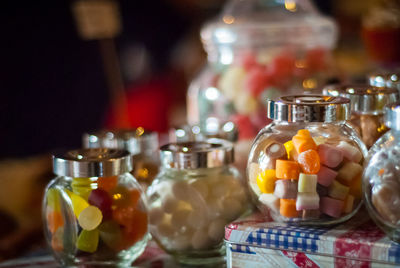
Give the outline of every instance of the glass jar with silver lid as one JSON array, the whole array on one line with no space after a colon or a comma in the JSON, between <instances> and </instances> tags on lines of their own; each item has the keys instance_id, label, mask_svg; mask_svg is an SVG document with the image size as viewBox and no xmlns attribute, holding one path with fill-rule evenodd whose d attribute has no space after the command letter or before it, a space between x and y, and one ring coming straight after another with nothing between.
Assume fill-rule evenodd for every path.
<instances>
[{"instance_id":1,"label":"glass jar with silver lid","mask_svg":"<svg viewBox=\"0 0 400 268\"><path fill-rule=\"evenodd\" d=\"M132 156L133 166L132 174L144 188L147 188L151 183L158 172L159 166L159 160L158 149L159 145L157 133L145 130L141 127L135 129L107 130L84 134L83 139L83 146L86 148L98 148L100 147L121 149L129 151Z\"/></svg>"},{"instance_id":2,"label":"glass jar with silver lid","mask_svg":"<svg viewBox=\"0 0 400 268\"><path fill-rule=\"evenodd\" d=\"M372 73L368 75L368 81L371 86L382 87L386 87L396 89L400 91L400 70L396 70L398 71L387 71Z\"/></svg>"},{"instance_id":3,"label":"glass jar with silver lid","mask_svg":"<svg viewBox=\"0 0 400 268\"><path fill-rule=\"evenodd\" d=\"M370 148L376 141L380 137L388 130L384 123L384 105L399 101L399 92L394 89L383 87L377 87L359 84L360 85L332 85L328 86L323 89L323 94L334 96L341 96L350 99L351 107L351 116L349 121L350 123L360 135L367 148Z\"/></svg>"},{"instance_id":4,"label":"glass jar with silver lid","mask_svg":"<svg viewBox=\"0 0 400 268\"><path fill-rule=\"evenodd\" d=\"M275 221L303 224L326 225L345 221L354 215L361 205L361 177L363 161L367 151L359 136L346 122L350 114L350 101L346 98L317 95L292 95L281 97L278 101L268 100L268 117L274 121L262 129L254 141L249 157L247 169L248 185L254 201L258 208L265 216L270 217Z\"/></svg>"},{"instance_id":5,"label":"glass jar with silver lid","mask_svg":"<svg viewBox=\"0 0 400 268\"><path fill-rule=\"evenodd\" d=\"M394 103L385 107L385 124L390 130L377 141L371 148L368 155L369 160L363 175L363 183L364 195L366 206L371 217L382 230L393 240L400 243L400 151L400 103Z\"/></svg>"},{"instance_id":6,"label":"glass jar with silver lid","mask_svg":"<svg viewBox=\"0 0 400 268\"><path fill-rule=\"evenodd\" d=\"M130 173L132 169L132 162L131 155L126 151L113 149L91 148L58 153L53 156L53 170L56 176L47 186L43 202L43 217L45 237L57 261L64 267L94 265L128 266L144 251L149 237L148 232L148 217L146 200L140 186Z\"/></svg>"},{"instance_id":7,"label":"glass jar with silver lid","mask_svg":"<svg viewBox=\"0 0 400 268\"><path fill-rule=\"evenodd\" d=\"M231 165L233 161L233 148L230 142L218 139L211 139L207 141L172 143L160 147L161 161L161 170L147 191L149 202L150 230L154 239L158 242L160 246L182 263L195 264L222 263L225 252L223 246L224 226L249 210L250 206L242 178L237 170Z\"/></svg>"}]
</instances>

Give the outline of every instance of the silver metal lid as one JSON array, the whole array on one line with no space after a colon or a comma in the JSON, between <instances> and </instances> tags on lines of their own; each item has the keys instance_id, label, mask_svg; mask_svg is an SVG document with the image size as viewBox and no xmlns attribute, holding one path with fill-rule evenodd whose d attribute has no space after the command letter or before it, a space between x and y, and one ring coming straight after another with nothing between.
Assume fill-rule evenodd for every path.
<instances>
[{"instance_id":1,"label":"silver metal lid","mask_svg":"<svg viewBox=\"0 0 400 268\"><path fill-rule=\"evenodd\" d=\"M220 167L234 162L234 152L232 143L228 141L219 139L210 139L206 141L186 142L166 144L160 148L161 161L164 166L169 168L184 169L211 168Z\"/></svg>"},{"instance_id":2,"label":"silver metal lid","mask_svg":"<svg viewBox=\"0 0 400 268\"><path fill-rule=\"evenodd\" d=\"M386 106L385 109L385 125L390 128L397 131L400 130L400 102L395 102L397 103L392 103Z\"/></svg>"},{"instance_id":3,"label":"silver metal lid","mask_svg":"<svg viewBox=\"0 0 400 268\"><path fill-rule=\"evenodd\" d=\"M382 114L384 111L384 105L395 102L399 100L399 93L397 90L388 88L370 86L368 85L331 85L323 88L323 94L333 96L339 96L344 97L350 99L351 105L351 111L356 113L367 114Z\"/></svg>"},{"instance_id":4,"label":"silver metal lid","mask_svg":"<svg viewBox=\"0 0 400 268\"><path fill-rule=\"evenodd\" d=\"M399 71L397 72L391 72L373 73L368 76L368 80L370 85L378 87L386 87L395 89L400 90L400 73Z\"/></svg>"},{"instance_id":5,"label":"silver metal lid","mask_svg":"<svg viewBox=\"0 0 400 268\"><path fill-rule=\"evenodd\" d=\"M155 132L147 131L140 127L135 129L110 130L106 130L93 133L88 133L84 134L83 139L83 146L86 148L112 148L125 150L129 151L133 155L141 153L148 154L152 154L158 150L158 134Z\"/></svg>"},{"instance_id":6,"label":"silver metal lid","mask_svg":"<svg viewBox=\"0 0 400 268\"><path fill-rule=\"evenodd\" d=\"M346 120L350 117L350 102L347 98L318 95L289 95L287 96L283 96L277 101L271 100L267 100L267 114L268 118L278 121L297 122L332 122Z\"/></svg>"},{"instance_id":7,"label":"silver metal lid","mask_svg":"<svg viewBox=\"0 0 400 268\"><path fill-rule=\"evenodd\" d=\"M115 176L132 171L132 158L128 151L115 149L99 148L90 148L88 149L79 149L58 153L53 155L53 171L56 175L72 177L100 177Z\"/></svg>"},{"instance_id":8,"label":"silver metal lid","mask_svg":"<svg viewBox=\"0 0 400 268\"><path fill-rule=\"evenodd\" d=\"M237 141L238 137L238 130L236 126L233 122L229 121L223 123L217 122L210 122L213 120L208 120L204 129L197 125L184 125L179 127L171 128L169 131L169 142L181 142L198 141L202 141L206 140L210 138L217 138L227 140L233 142Z\"/></svg>"}]
</instances>

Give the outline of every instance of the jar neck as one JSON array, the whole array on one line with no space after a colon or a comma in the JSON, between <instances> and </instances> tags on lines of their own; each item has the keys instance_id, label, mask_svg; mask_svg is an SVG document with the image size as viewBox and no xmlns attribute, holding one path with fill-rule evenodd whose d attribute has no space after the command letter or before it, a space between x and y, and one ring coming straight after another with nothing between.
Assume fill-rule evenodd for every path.
<instances>
[{"instance_id":1,"label":"jar neck","mask_svg":"<svg viewBox=\"0 0 400 268\"><path fill-rule=\"evenodd\" d=\"M219 167L207 168L187 169L182 169L172 168L168 166L164 165L162 167L162 171L165 172L176 173L176 174L180 173L184 173L185 175L192 176L207 176L220 173L226 171L230 169L231 165L224 165Z\"/></svg>"}]
</instances>

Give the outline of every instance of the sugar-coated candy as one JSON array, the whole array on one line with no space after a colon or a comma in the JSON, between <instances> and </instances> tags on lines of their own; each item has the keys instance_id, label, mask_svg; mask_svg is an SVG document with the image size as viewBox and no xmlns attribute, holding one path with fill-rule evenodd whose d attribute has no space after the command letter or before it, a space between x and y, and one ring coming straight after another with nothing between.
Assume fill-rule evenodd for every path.
<instances>
[{"instance_id":1,"label":"sugar-coated candy","mask_svg":"<svg viewBox=\"0 0 400 268\"><path fill-rule=\"evenodd\" d=\"M278 197L278 198L289 199L296 199L298 190L298 184L297 180L289 180L286 179L282 180L278 180L276 181L274 195Z\"/></svg>"},{"instance_id":2,"label":"sugar-coated candy","mask_svg":"<svg viewBox=\"0 0 400 268\"><path fill-rule=\"evenodd\" d=\"M339 169L337 179L338 180L342 183L348 186L351 185L352 181L360 174L362 173L362 167L360 164L352 162L347 162Z\"/></svg>"},{"instance_id":3,"label":"sugar-coated candy","mask_svg":"<svg viewBox=\"0 0 400 268\"><path fill-rule=\"evenodd\" d=\"M208 235L210 239L216 241L220 241L222 240L224 236L225 230L224 228L227 223L228 222L222 219L216 219L210 223L208 227Z\"/></svg>"},{"instance_id":4,"label":"sugar-coated candy","mask_svg":"<svg viewBox=\"0 0 400 268\"><path fill-rule=\"evenodd\" d=\"M353 196L349 194L344 201L343 213L347 214L353 211L354 201L354 196Z\"/></svg>"},{"instance_id":5,"label":"sugar-coated candy","mask_svg":"<svg viewBox=\"0 0 400 268\"><path fill-rule=\"evenodd\" d=\"M297 160L301 168L302 172L306 173L307 174L317 174L320 168L320 160L317 151L311 149L303 152L298 155L298 159Z\"/></svg>"},{"instance_id":6,"label":"sugar-coated candy","mask_svg":"<svg viewBox=\"0 0 400 268\"><path fill-rule=\"evenodd\" d=\"M302 192L304 193L298 193L296 201L296 209L299 210L307 210L318 209L319 207L319 203L320 199L318 194L316 193L308 193Z\"/></svg>"},{"instance_id":7,"label":"sugar-coated candy","mask_svg":"<svg viewBox=\"0 0 400 268\"><path fill-rule=\"evenodd\" d=\"M281 199L280 202L280 214L285 217L294 218L299 216L299 211L297 211L296 206L296 200L294 199Z\"/></svg>"},{"instance_id":8,"label":"sugar-coated candy","mask_svg":"<svg viewBox=\"0 0 400 268\"><path fill-rule=\"evenodd\" d=\"M328 191L328 196L329 196L335 199L341 200L345 200L345 199L349 192L349 187L346 186L335 180L334 180L332 184L329 186Z\"/></svg>"},{"instance_id":9,"label":"sugar-coated candy","mask_svg":"<svg viewBox=\"0 0 400 268\"><path fill-rule=\"evenodd\" d=\"M97 249L99 241L99 230L97 229L96 229L88 231L89 230L82 230L78 237L76 244L76 246L79 250L91 253L94 253Z\"/></svg>"},{"instance_id":10,"label":"sugar-coated candy","mask_svg":"<svg viewBox=\"0 0 400 268\"><path fill-rule=\"evenodd\" d=\"M99 177L97 181L98 187L108 192L109 192L114 189L117 185L118 181L118 177L116 176L112 176L110 177Z\"/></svg>"},{"instance_id":11,"label":"sugar-coated candy","mask_svg":"<svg viewBox=\"0 0 400 268\"><path fill-rule=\"evenodd\" d=\"M299 171L300 173L300 168L298 163L294 161L284 160L278 160L280 159L276 160L276 177L280 179L298 179Z\"/></svg>"},{"instance_id":12,"label":"sugar-coated candy","mask_svg":"<svg viewBox=\"0 0 400 268\"><path fill-rule=\"evenodd\" d=\"M337 167L343 160L343 155L342 151L338 149L333 146L326 144L320 144L318 147L318 153L320 160L321 163L328 167L333 168Z\"/></svg>"},{"instance_id":13,"label":"sugar-coated candy","mask_svg":"<svg viewBox=\"0 0 400 268\"><path fill-rule=\"evenodd\" d=\"M320 185L328 187L333 181L336 177L338 173L335 171L329 168L322 165L321 166L319 171L317 174L318 182Z\"/></svg>"},{"instance_id":14,"label":"sugar-coated candy","mask_svg":"<svg viewBox=\"0 0 400 268\"><path fill-rule=\"evenodd\" d=\"M112 200L109 194L109 193L102 189L96 189L92 191L91 192L88 199L89 204L95 206L101 210L104 219L108 219L112 217L112 210L111 208L112 204Z\"/></svg>"},{"instance_id":15,"label":"sugar-coated candy","mask_svg":"<svg viewBox=\"0 0 400 268\"><path fill-rule=\"evenodd\" d=\"M61 212L59 211L48 210L46 214L47 226L50 231L50 232L54 234L58 229L64 225L64 221Z\"/></svg>"},{"instance_id":16,"label":"sugar-coated candy","mask_svg":"<svg viewBox=\"0 0 400 268\"><path fill-rule=\"evenodd\" d=\"M286 150L283 144L276 142L274 142L268 146L265 150L266 155L270 158L273 159L278 159L283 158L281 159L286 159L286 154L287 156Z\"/></svg>"},{"instance_id":17,"label":"sugar-coated candy","mask_svg":"<svg viewBox=\"0 0 400 268\"><path fill-rule=\"evenodd\" d=\"M191 244L193 248L193 249L197 250L209 248L208 247L213 244L212 240L209 237L207 228L201 228L197 230L196 230L193 235L191 240Z\"/></svg>"},{"instance_id":18,"label":"sugar-coated candy","mask_svg":"<svg viewBox=\"0 0 400 268\"><path fill-rule=\"evenodd\" d=\"M269 169L260 173L257 178L257 184L259 188L262 193L272 193L274 192L275 184L276 179L277 181L276 174L276 173L274 169Z\"/></svg>"},{"instance_id":19,"label":"sugar-coated candy","mask_svg":"<svg viewBox=\"0 0 400 268\"><path fill-rule=\"evenodd\" d=\"M342 151L344 157L353 162L358 163L360 162L362 158L362 154L360 150L356 147L344 141L341 141L337 146L336 148Z\"/></svg>"},{"instance_id":20,"label":"sugar-coated candy","mask_svg":"<svg viewBox=\"0 0 400 268\"><path fill-rule=\"evenodd\" d=\"M335 199L328 197L322 197L320 203L320 208L321 212L327 215L335 218L339 218L341 215L343 209L344 203L344 201Z\"/></svg>"},{"instance_id":21,"label":"sugar-coated candy","mask_svg":"<svg viewBox=\"0 0 400 268\"><path fill-rule=\"evenodd\" d=\"M279 213L280 205L280 199L276 196L273 194L261 194L259 197L259 201L264 205L266 206L274 212L277 213Z\"/></svg>"},{"instance_id":22,"label":"sugar-coated candy","mask_svg":"<svg viewBox=\"0 0 400 268\"><path fill-rule=\"evenodd\" d=\"M83 210L89 206L88 202L85 199L78 195L74 193L70 192L69 194L70 196L73 209L74 215L75 213L76 218L78 218L82 210Z\"/></svg>"},{"instance_id":23,"label":"sugar-coated candy","mask_svg":"<svg viewBox=\"0 0 400 268\"><path fill-rule=\"evenodd\" d=\"M54 211L60 211L60 200L61 202L60 194L59 190L55 188L52 188L48 189L46 194L47 206L51 208Z\"/></svg>"},{"instance_id":24,"label":"sugar-coated candy","mask_svg":"<svg viewBox=\"0 0 400 268\"><path fill-rule=\"evenodd\" d=\"M101 224L100 225L98 229L101 240L110 248L113 249L117 249L121 246L122 236L120 225L113 221L106 221Z\"/></svg>"},{"instance_id":25,"label":"sugar-coated candy","mask_svg":"<svg viewBox=\"0 0 400 268\"><path fill-rule=\"evenodd\" d=\"M89 231L94 229L98 227L101 222L103 217L101 212L100 209L94 206L87 206L79 215L78 220L79 224L84 230L88 230Z\"/></svg>"},{"instance_id":26,"label":"sugar-coated candy","mask_svg":"<svg viewBox=\"0 0 400 268\"><path fill-rule=\"evenodd\" d=\"M317 187L317 175L313 174L308 174L300 173L298 183L298 192L316 193Z\"/></svg>"},{"instance_id":27,"label":"sugar-coated candy","mask_svg":"<svg viewBox=\"0 0 400 268\"><path fill-rule=\"evenodd\" d=\"M303 152L311 149L313 150L317 150L317 147L315 143L308 130L302 129L301 131L300 129L296 135L292 137L292 141L294 146L296 150L299 154Z\"/></svg>"},{"instance_id":28,"label":"sugar-coated candy","mask_svg":"<svg viewBox=\"0 0 400 268\"><path fill-rule=\"evenodd\" d=\"M400 189L398 183L383 183L377 185L373 187L371 195L372 195L372 203L376 210L382 218L388 221L393 224L398 225L400 222L400 198L399 193Z\"/></svg>"}]
</instances>

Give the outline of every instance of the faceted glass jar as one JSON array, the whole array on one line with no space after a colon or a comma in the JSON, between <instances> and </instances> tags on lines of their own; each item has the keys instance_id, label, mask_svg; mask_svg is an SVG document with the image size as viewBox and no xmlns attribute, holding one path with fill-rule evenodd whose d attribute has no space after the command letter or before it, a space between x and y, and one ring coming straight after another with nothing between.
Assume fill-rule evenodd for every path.
<instances>
[{"instance_id":1,"label":"faceted glass jar","mask_svg":"<svg viewBox=\"0 0 400 268\"><path fill-rule=\"evenodd\" d=\"M161 147L162 160L163 164L161 171L147 191L149 203L150 230L153 237L164 250L175 257L179 262L189 264L208 264L224 262L225 249L223 246L224 226L250 210L250 204L244 182L236 169L230 165L232 154L232 147L223 148L220 143L215 141L209 142L193 142L169 144Z\"/></svg>"},{"instance_id":2,"label":"faceted glass jar","mask_svg":"<svg viewBox=\"0 0 400 268\"><path fill-rule=\"evenodd\" d=\"M122 151L102 149L87 149L89 150L74 151L54 157L54 172L59 175L53 179L46 188L43 204L43 216L45 237L57 261L63 266L100 265L108 265L124 267L129 266L144 250L149 239L148 228L148 216L145 196L140 186L124 166L130 166L130 157L128 152ZM114 174L105 175L110 172L109 167L113 168ZM91 174L96 168L99 174ZM73 165L75 167L74 173L70 172ZM101 160L92 160L100 156Z\"/></svg>"},{"instance_id":3,"label":"faceted glass jar","mask_svg":"<svg viewBox=\"0 0 400 268\"><path fill-rule=\"evenodd\" d=\"M84 148L111 148L127 150L131 153L133 161L133 169L131 173L143 187L145 189L149 186L159 171L158 138L158 134L155 132L145 130L141 127L134 129L108 130L92 133L86 133L83 137L83 144Z\"/></svg>"},{"instance_id":4,"label":"faceted glass jar","mask_svg":"<svg viewBox=\"0 0 400 268\"><path fill-rule=\"evenodd\" d=\"M366 206L371 217L382 230L393 240L399 243L400 241L400 158L400 127L398 122L400 122L400 103L396 103L386 107L386 125L392 129L380 138L371 148L368 155L368 162L363 177L363 187Z\"/></svg>"},{"instance_id":5,"label":"faceted glass jar","mask_svg":"<svg viewBox=\"0 0 400 268\"><path fill-rule=\"evenodd\" d=\"M399 92L395 89L383 87L376 87L367 85L363 85L331 85L324 88L322 93L332 96L342 96L350 99L352 113L349 122L354 129L358 132L368 149L384 134L389 130L384 123L384 109L385 105L399 101Z\"/></svg>"},{"instance_id":6,"label":"faceted glass jar","mask_svg":"<svg viewBox=\"0 0 400 268\"><path fill-rule=\"evenodd\" d=\"M336 28L333 20L319 14L312 5L310 1L302 0L292 0L289 5L286 1L270 0L265 1L257 0L242 1L238 0L232 0L227 2L220 16L206 25L201 32L201 38L208 57L208 63L189 86L187 106L189 125L199 125L203 129L221 126L228 121L232 121L237 125L239 133L239 145L244 140L252 140L261 128L269 122L265 116L265 99L277 97L284 93L315 89L325 83L325 79L331 70L331 53L336 41ZM246 146L250 149L250 142L245 142L241 147Z\"/></svg>"},{"instance_id":7,"label":"faceted glass jar","mask_svg":"<svg viewBox=\"0 0 400 268\"><path fill-rule=\"evenodd\" d=\"M331 97L319 95L282 96L280 101L269 101L269 117L275 120L260 131L253 144L249 157L247 172L248 184L253 200L261 212L267 217L271 217L274 221L316 225L326 225L338 223L346 220L353 216L358 210L362 202L361 180L364 158L367 152L366 148L355 131L345 121L349 114L349 99Z\"/></svg>"}]
</instances>

